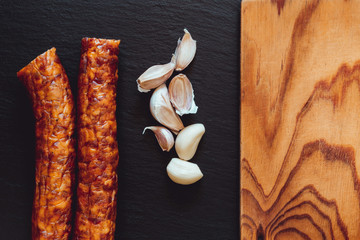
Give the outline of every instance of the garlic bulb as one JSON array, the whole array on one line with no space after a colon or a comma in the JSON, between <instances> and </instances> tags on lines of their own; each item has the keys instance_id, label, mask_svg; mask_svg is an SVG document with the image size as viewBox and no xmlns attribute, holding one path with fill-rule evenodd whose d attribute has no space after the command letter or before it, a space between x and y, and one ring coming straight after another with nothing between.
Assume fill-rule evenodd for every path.
<instances>
[{"instance_id":1,"label":"garlic bulb","mask_svg":"<svg viewBox=\"0 0 360 240\"><path fill-rule=\"evenodd\" d=\"M175 133L179 131L184 128L184 126L180 118L175 112L170 102L168 90L165 84L163 84L157 88L153 93L150 100L150 109L151 113L156 120L161 124L165 126L175 132Z\"/></svg>"},{"instance_id":2,"label":"garlic bulb","mask_svg":"<svg viewBox=\"0 0 360 240\"><path fill-rule=\"evenodd\" d=\"M197 112L198 108L195 103L194 98L194 93L191 82L189 80L184 74L178 74L178 75L174 77L171 81L169 85L169 92L170 100L172 104L176 110L176 114L177 113L181 116L184 114L194 114Z\"/></svg>"},{"instance_id":3,"label":"garlic bulb","mask_svg":"<svg viewBox=\"0 0 360 240\"><path fill-rule=\"evenodd\" d=\"M153 131L160 146L163 151L165 151L169 152L174 145L174 138L172 134L169 130L164 127L158 126L150 126L144 128L143 133L144 134L147 129L151 130Z\"/></svg>"},{"instance_id":4,"label":"garlic bulb","mask_svg":"<svg viewBox=\"0 0 360 240\"><path fill-rule=\"evenodd\" d=\"M192 184L196 182L201 179L203 175L200 169L197 164L185 161L182 160L177 158L173 158L169 163L167 166L167 173L170 179L174 182L179 184L186 185Z\"/></svg>"},{"instance_id":5,"label":"garlic bulb","mask_svg":"<svg viewBox=\"0 0 360 240\"><path fill-rule=\"evenodd\" d=\"M202 137L205 132L205 128L203 124L199 123L197 124L193 124L188 126L181 131L178 135L175 142L175 149L180 159L185 160L190 160L195 154L200 141Z\"/></svg>"},{"instance_id":6,"label":"garlic bulb","mask_svg":"<svg viewBox=\"0 0 360 240\"><path fill-rule=\"evenodd\" d=\"M187 29L184 29L185 34L184 34L182 39L181 42L179 38L178 43L178 45L175 51L176 61L176 68L175 66L176 71L181 71L183 70L190 64L194 57L196 52L196 41L192 39L191 35L188 31Z\"/></svg>"},{"instance_id":7,"label":"garlic bulb","mask_svg":"<svg viewBox=\"0 0 360 240\"><path fill-rule=\"evenodd\" d=\"M141 92L148 92L164 83L172 74L174 70L175 65L175 61L173 56L172 59L169 63L161 65L155 65L146 70L141 76L137 79L138 89Z\"/></svg>"}]
</instances>

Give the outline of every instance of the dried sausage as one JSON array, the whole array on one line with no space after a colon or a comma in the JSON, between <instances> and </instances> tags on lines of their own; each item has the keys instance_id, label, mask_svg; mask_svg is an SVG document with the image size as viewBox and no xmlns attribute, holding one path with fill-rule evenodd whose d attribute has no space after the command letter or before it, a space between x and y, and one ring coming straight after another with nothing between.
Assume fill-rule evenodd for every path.
<instances>
[{"instance_id":1,"label":"dried sausage","mask_svg":"<svg viewBox=\"0 0 360 240\"><path fill-rule=\"evenodd\" d=\"M36 121L36 157L35 188L33 204L32 221L32 240L55 239L68 239L71 228L71 214L72 194L74 179L74 162L75 156L74 141L73 137L75 124L74 103L67 76L56 53L56 49L53 48L40 55L17 73L18 78L24 83L32 100L33 110Z\"/></svg>"},{"instance_id":2,"label":"dried sausage","mask_svg":"<svg viewBox=\"0 0 360 240\"><path fill-rule=\"evenodd\" d=\"M113 40L90 38L83 38L82 44L78 85L78 118L77 122L78 130L78 157L79 179L77 191L77 206L75 224L75 239L97 239L105 240L114 239L116 211L117 175L116 171L118 162L118 147L116 138L117 130L115 111L116 111L116 84L118 77L117 73L118 55L119 51L118 47L120 40Z\"/></svg>"},{"instance_id":3,"label":"dried sausage","mask_svg":"<svg viewBox=\"0 0 360 240\"><path fill-rule=\"evenodd\" d=\"M75 225L75 239L97 239L106 240L114 238L116 211L117 173L116 172L118 161L118 147L116 139L116 132L117 130L115 113L116 109L116 91L118 55L118 46L120 41L116 40L112 40L89 38L83 38L82 45L78 86L79 90L78 101L78 154L79 182L77 192L78 198Z\"/></svg>"},{"instance_id":4,"label":"dried sausage","mask_svg":"<svg viewBox=\"0 0 360 240\"><path fill-rule=\"evenodd\" d=\"M53 48L40 55L17 73L18 78L24 83L32 100L33 110L36 121L36 157L35 188L33 204L32 221L32 240L38 240L52 239L61 240L68 239L71 228L71 211L74 176L75 143L73 137L75 124L74 103L67 76L56 53L56 49Z\"/></svg>"}]
</instances>

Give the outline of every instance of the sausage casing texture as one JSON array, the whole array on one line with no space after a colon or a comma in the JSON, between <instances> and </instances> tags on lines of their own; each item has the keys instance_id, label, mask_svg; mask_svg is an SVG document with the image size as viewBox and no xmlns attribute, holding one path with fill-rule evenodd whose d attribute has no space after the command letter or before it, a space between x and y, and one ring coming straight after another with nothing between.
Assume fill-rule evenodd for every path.
<instances>
[{"instance_id":1,"label":"sausage casing texture","mask_svg":"<svg viewBox=\"0 0 360 240\"><path fill-rule=\"evenodd\" d=\"M116 117L116 83L118 78L117 71L119 47L120 40L113 40L89 38L83 38L82 44L78 85L79 90L78 101L78 157L79 179L77 191L77 205L75 225L75 239L109 240L114 238L115 227L116 209L117 175L116 171L118 163L118 147L116 137L117 132Z\"/></svg>"},{"instance_id":2,"label":"sausage casing texture","mask_svg":"<svg viewBox=\"0 0 360 240\"><path fill-rule=\"evenodd\" d=\"M74 176L75 143L73 137L75 124L74 103L67 76L56 53L56 49L53 48L40 55L17 73L18 78L24 83L32 100L33 110L36 121L36 156L35 187L32 216L32 239L37 240L50 239L63 240L68 239L71 229L71 211Z\"/></svg>"}]
</instances>

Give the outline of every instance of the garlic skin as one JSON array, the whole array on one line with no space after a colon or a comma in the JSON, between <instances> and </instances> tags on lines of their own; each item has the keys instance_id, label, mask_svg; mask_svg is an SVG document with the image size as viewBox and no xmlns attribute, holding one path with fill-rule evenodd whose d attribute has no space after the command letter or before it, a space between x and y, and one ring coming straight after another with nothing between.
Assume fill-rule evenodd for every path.
<instances>
[{"instance_id":1,"label":"garlic skin","mask_svg":"<svg viewBox=\"0 0 360 240\"><path fill-rule=\"evenodd\" d=\"M175 66L175 61L173 56L172 60L169 63L161 65L155 65L147 69L137 80L138 90L141 92L149 92L150 90L155 88L167 81L172 74L174 70Z\"/></svg>"},{"instance_id":2,"label":"garlic skin","mask_svg":"<svg viewBox=\"0 0 360 240\"><path fill-rule=\"evenodd\" d=\"M150 102L150 110L153 117L161 124L165 126L174 132L175 132L175 134L185 127L184 126L179 116L175 113L174 109L171 104L170 101L168 90L165 84L162 84L154 91L151 97Z\"/></svg>"},{"instance_id":3,"label":"garlic skin","mask_svg":"<svg viewBox=\"0 0 360 240\"><path fill-rule=\"evenodd\" d=\"M194 93L192 85L190 81L186 76L185 74L178 74L178 75L174 77L171 81L169 85L169 92L170 100L172 104L176 110L176 113L180 115L181 116L185 114L193 114L197 113L198 108L194 100Z\"/></svg>"},{"instance_id":4,"label":"garlic skin","mask_svg":"<svg viewBox=\"0 0 360 240\"><path fill-rule=\"evenodd\" d=\"M165 151L169 152L174 145L174 138L172 134L169 130L164 127L158 126L148 126L150 127L145 127L142 134L144 134L146 130L150 130L153 131L158 142L158 143L163 151Z\"/></svg>"},{"instance_id":5,"label":"garlic skin","mask_svg":"<svg viewBox=\"0 0 360 240\"><path fill-rule=\"evenodd\" d=\"M175 142L175 149L180 159L187 161L191 159L192 159L195 154L200 141L202 137L205 132L205 128L203 124L199 123L197 124L193 124L188 126L181 131L178 135Z\"/></svg>"},{"instance_id":6,"label":"garlic skin","mask_svg":"<svg viewBox=\"0 0 360 240\"><path fill-rule=\"evenodd\" d=\"M185 34L184 34L182 39L181 42L179 38L178 43L178 45L175 51L176 61L176 65L175 70L177 71L181 71L183 70L190 64L194 57L196 52L196 41L192 39L191 35L188 31L187 29L184 29Z\"/></svg>"},{"instance_id":7,"label":"garlic skin","mask_svg":"<svg viewBox=\"0 0 360 240\"><path fill-rule=\"evenodd\" d=\"M181 160L181 159L176 158L172 158L168 165L167 166L167 173L170 179L174 182L183 185L187 185L195 183L203 177L203 174L197 164Z\"/></svg>"}]
</instances>

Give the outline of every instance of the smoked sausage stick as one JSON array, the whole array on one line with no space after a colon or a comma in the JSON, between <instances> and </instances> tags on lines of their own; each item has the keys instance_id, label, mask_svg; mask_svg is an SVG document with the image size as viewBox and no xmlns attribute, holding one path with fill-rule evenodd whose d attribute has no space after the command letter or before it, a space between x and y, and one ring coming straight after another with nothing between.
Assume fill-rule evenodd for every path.
<instances>
[{"instance_id":1,"label":"smoked sausage stick","mask_svg":"<svg viewBox=\"0 0 360 240\"><path fill-rule=\"evenodd\" d=\"M78 158L79 180L77 191L77 205L75 225L75 239L80 240L110 240L114 239L116 211L117 175L116 171L118 162L118 146L116 138L117 130L115 111L116 111L116 85L118 77L117 64L118 66L119 40L113 40L90 38L82 38L82 44L78 85L78 118L77 122L78 130Z\"/></svg>"},{"instance_id":2,"label":"smoked sausage stick","mask_svg":"<svg viewBox=\"0 0 360 240\"><path fill-rule=\"evenodd\" d=\"M26 87L32 100L33 111L36 119L36 158L35 187L32 216L32 239L35 240L64 240L68 239L71 228L71 216L72 194L74 179L74 162L75 156L74 141L73 137L75 124L74 103L67 76L64 69L61 64L55 48L51 49L40 55L17 73L18 77Z\"/></svg>"}]
</instances>

